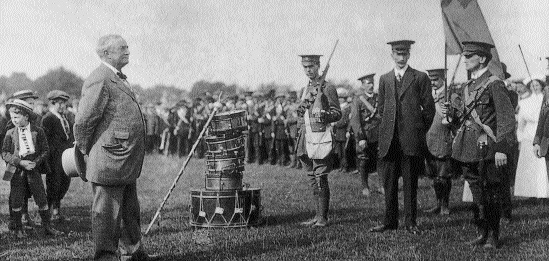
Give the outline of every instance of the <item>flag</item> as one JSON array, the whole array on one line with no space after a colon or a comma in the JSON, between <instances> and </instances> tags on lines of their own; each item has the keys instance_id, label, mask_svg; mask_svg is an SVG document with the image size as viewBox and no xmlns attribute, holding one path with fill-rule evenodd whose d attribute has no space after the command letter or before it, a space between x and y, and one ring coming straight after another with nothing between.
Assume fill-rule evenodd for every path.
<instances>
[{"instance_id":1,"label":"flag","mask_svg":"<svg viewBox=\"0 0 549 261\"><path fill-rule=\"evenodd\" d=\"M463 50L462 41L478 41L492 44L496 47L491 50L493 57L488 66L489 70L495 75L503 79L504 75L497 51L497 47L493 40L477 0L441 0L441 5L445 37L446 47L446 55L454 55L461 54Z\"/></svg>"}]
</instances>

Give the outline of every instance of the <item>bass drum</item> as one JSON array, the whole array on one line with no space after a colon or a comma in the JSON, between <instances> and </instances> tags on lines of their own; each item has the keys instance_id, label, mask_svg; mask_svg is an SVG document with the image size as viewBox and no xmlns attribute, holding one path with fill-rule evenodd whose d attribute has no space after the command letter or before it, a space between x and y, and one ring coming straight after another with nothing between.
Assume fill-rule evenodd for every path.
<instances>
[{"instance_id":1,"label":"bass drum","mask_svg":"<svg viewBox=\"0 0 549 261\"><path fill-rule=\"evenodd\" d=\"M241 227L253 226L259 224L261 215L261 200L260 189L254 188L249 189L230 191L218 191L196 190L191 190L190 219L190 225L196 227L218 228Z\"/></svg>"}]
</instances>

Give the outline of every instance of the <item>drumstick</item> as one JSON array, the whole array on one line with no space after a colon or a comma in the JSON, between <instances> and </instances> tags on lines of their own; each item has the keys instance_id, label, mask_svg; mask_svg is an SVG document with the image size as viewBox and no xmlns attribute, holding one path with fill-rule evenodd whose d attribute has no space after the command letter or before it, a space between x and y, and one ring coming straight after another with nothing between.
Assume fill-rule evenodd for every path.
<instances>
[{"instance_id":1,"label":"drumstick","mask_svg":"<svg viewBox=\"0 0 549 261\"><path fill-rule=\"evenodd\" d=\"M183 165L173 183L154 216L143 235L147 235L151 228L154 223L159 216L162 209L170 196L176 185L178 181L182 175L188 163L193 155L196 148L205 132L213 117L219 108L215 106L208 119L200 133L185 161ZM223 92L220 92L218 100L219 101Z\"/></svg>"}]
</instances>

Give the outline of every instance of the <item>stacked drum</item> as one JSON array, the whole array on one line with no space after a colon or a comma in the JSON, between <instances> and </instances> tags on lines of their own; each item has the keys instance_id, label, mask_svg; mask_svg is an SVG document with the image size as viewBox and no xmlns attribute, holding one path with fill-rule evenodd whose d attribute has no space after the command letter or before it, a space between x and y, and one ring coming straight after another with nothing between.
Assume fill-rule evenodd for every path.
<instances>
[{"instance_id":1,"label":"stacked drum","mask_svg":"<svg viewBox=\"0 0 549 261\"><path fill-rule=\"evenodd\" d=\"M208 132L204 139L206 143L208 151L206 155L207 168L204 189L191 191L190 220L191 226L202 227L244 227L254 225L259 222L261 208L260 189L243 187L242 182L245 161L245 137L242 132L247 130L246 110L220 113L214 116L208 128Z\"/></svg>"}]
</instances>

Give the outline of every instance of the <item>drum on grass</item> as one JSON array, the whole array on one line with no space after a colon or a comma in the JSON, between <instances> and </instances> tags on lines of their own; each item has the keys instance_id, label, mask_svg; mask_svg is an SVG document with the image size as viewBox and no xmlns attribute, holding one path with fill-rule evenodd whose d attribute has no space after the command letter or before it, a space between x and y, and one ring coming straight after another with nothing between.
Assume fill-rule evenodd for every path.
<instances>
[{"instance_id":1,"label":"drum on grass","mask_svg":"<svg viewBox=\"0 0 549 261\"><path fill-rule=\"evenodd\" d=\"M220 138L216 136L209 136L205 137L205 139L208 149L209 152L216 153L220 153L226 151L230 151L237 150L243 148L244 148L245 140L243 135L240 135L233 138Z\"/></svg>"},{"instance_id":2,"label":"drum on grass","mask_svg":"<svg viewBox=\"0 0 549 261\"><path fill-rule=\"evenodd\" d=\"M231 173L211 174L205 174L205 186L206 190L233 190L242 189L242 180L243 176L241 172L236 171Z\"/></svg>"},{"instance_id":3,"label":"drum on grass","mask_svg":"<svg viewBox=\"0 0 549 261\"><path fill-rule=\"evenodd\" d=\"M213 160L222 157L245 157L245 151L243 147L236 150L228 150L212 152L210 151L206 152L206 158L210 160Z\"/></svg>"},{"instance_id":4,"label":"drum on grass","mask_svg":"<svg viewBox=\"0 0 549 261\"><path fill-rule=\"evenodd\" d=\"M252 188L250 189L227 191L218 191L196 190L191 190L190 219L190 225L197 227L206 227L210 228L223 227L244 227L256 225L260 222L261 210L261 202L260 189Z\"/></svg>"},{"instance_id":5,"label":"drum on grass","mask_svg":"<svg viewBox=\"0 0 549 261\"><path fill-rule=\"evenodd\" d=\"M216 135L220 133L233 132L241 132L247 129L246 112L245 110L239 110L235 111L224 112L217 114L213 117L209 127L209 133Z\"/></svg>"},{"instance_id":6,"label":"drum on grass","mask_svg":"<svg viewBox=\"0 0 549 261\"><path fill-rule=\"evenodd\" d=\"M239 157L227 156L217 156L219 157L209 158L206 160L207 164L207 168L210 174L214 174L226 172L240 171L244 171L244 156Z\"/></svg>"}]
</instances>

